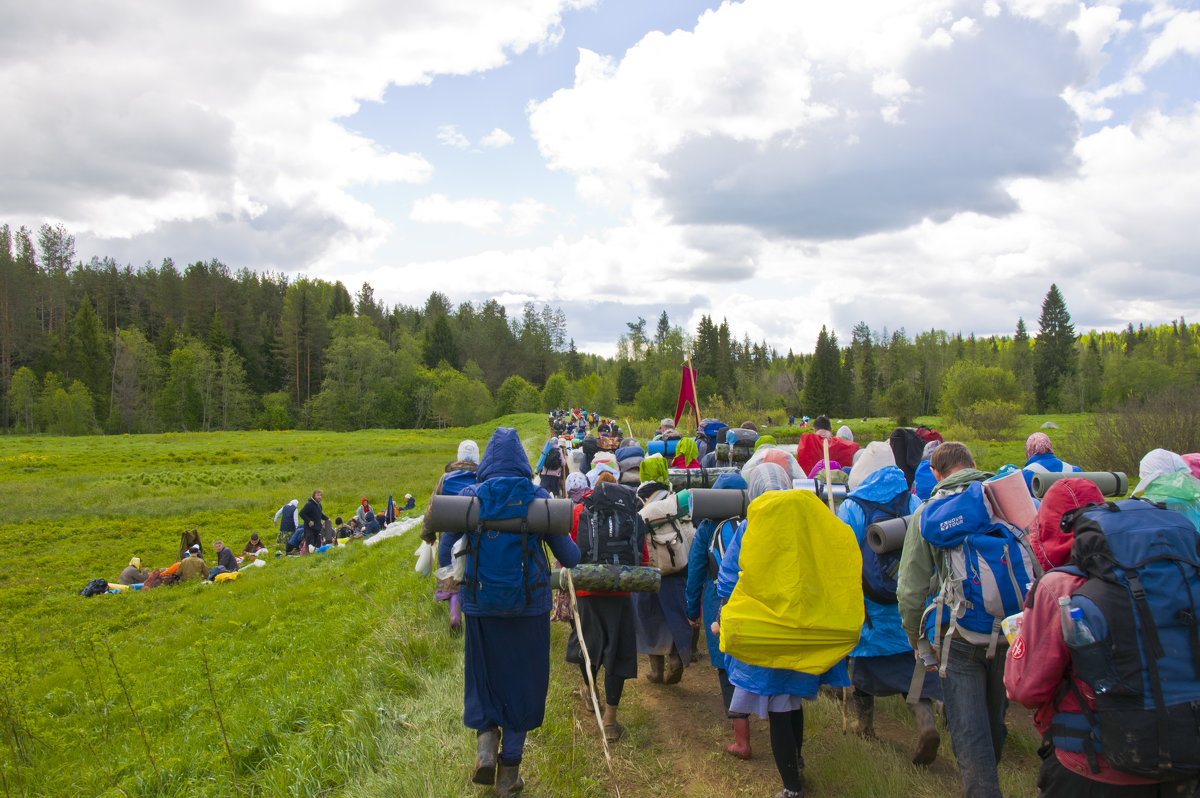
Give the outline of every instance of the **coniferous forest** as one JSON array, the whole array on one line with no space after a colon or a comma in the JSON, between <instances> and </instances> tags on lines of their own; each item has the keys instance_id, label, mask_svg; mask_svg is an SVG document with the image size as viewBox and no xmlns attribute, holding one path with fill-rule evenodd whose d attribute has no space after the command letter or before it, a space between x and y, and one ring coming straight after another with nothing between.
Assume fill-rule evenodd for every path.
<instances>
[{"instance_id":1,"label":"coniferous forest","mask_svg":"<svg viewBox=\"0 0 1200 798\"><path fill-rule=\"evenodd\" d=\"M506 413L576 406L649 419L674 409L682 363L688 356L699 374L696 391L704 407L731 414L781 410L799 415L890 416L902 421L932 413L1084 412L1096 410L1178 389L1195 390L1200 378L1200 326L1179 320L1117 331L1082 333L1073 326L1065 297L1051 284L1038 319L1015 319L1013 335L982 337L955 331L874 328L868 319L855 326L847 343L823 328L811 354L786 353L733 332L727 323L704 316L694 331L673 324L665 312L650 325L644 317L629 321L612 359L577 351L562 310L529 304L513 317L497 301L455 303L443 293L432 293L421 307L383 305L365 283L353 294L339 282L230 268L216 259L178 266L170 259L136 268L107 259L78 260L73 237L62 225L37 230L0 226L0 428L13 433L91 434L240 429L316 428L341 430L474 424Z\"/></svg>"}]
</instances>

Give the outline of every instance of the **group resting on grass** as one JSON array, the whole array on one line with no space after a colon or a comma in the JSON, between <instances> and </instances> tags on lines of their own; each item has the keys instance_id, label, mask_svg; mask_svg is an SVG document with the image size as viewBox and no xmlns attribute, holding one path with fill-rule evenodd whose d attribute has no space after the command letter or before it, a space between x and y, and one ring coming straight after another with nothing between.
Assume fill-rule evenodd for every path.
<instances>
[{"instance_id":1,"label":"group resting on grass","mask_svg":"<svg viewBox=\"0 0 1200 798\"><path fill-rule=\"evenodd\" d=\"M667 418L645 445L624 434L619 424L581 410L557 410L549 415L549 439L532 465L515 428L497 428L484 449L465 439L435 485L422 524L417 573L435 577L435 600L447 602L450 629L464 637L464 724L478 733L471 780L510 797L524 789L520 768L527 733L542 725L550 675L551 622L571 624L564 660L580 667L579 701L594 715L606 748L624 735L617 713L626 681L639 676L639 657L646 657L645 679L654 684L677 684L704 644L733 737L724 750L738 761L752 758L749 715L768 720L770 750L782 784L775 798L805 795L804 704L826 689L851 706L857 735L874 738L874 698L903 694L913 719L911 763L920 768L934 763L942 742L935 716L943 714L966 798L1001 796L998 772L1010 699L1028 707L1043 738L1036 787L1041 796L1200 796L1200 456L1156 449L1144 455L1133 491L1123 473L1089 472L1059 459L1045 431L1028 436L1024 466L1006 465L995 474L978 469L970 449L927 428L896 428L886 441L856 442L850 428L804 417L794 454L748 421L735 428L705 418L686 436ZM318 489L302 508L295 499L278 509L276 557L321 552L354 539L392 536L410 525L390 523L415 500L375 513L365 497L349 522L327 519ZM181 539L179 563L147 572L135 556L115 584L94 579L85 595L192 579L228 580L272 555L255 532L239 556L217 540L215 567L205 563L195 529Z\"/></svg>"},{"instance_id":2,"label":"group resting on grass","mask_svg":"<svg viewBox=\"0 0 1200 798\"><path fill-rule=\"evenodd\" d=\"M474 441L464 440L433 491L420 535L437 556L435 599L448 602L450 628L464 635L464 724L478 733L471 780L510 797L525 786L519 771L527 733L542 725L550 674L550 623L571 624L564 660L580 667L580 701L595 716L605 749L623 737L618 714L624 684L639 675L639 657L646 657L645 679L654 684L674 684L697 658L701 633L733 735L725 750L737 760L752 757L749 715L767 719L771 752L782 783L776 798L805 795L804 703L828 688L852 706L856 734L874 737L874 699L904 694L913 719L911 763L920 768L935 761L942 741L935 717L943 713L966 797L997 796L1009 700L1035 710L1033 722L1043 736L1036 787L1042 796L1200 796L1200 456L1157 449L1145 455L1132 493L1124 473L1088 472L1057 457L1047 432L1028 436L1025 465L982 471L967 446L927 429L896 428L887 441L858 442L823 416L804 424L794 455L748 422L735 429L706 418L686 437L666 418L646 445L624 436L619 424L580 410L550 413L550 438L532 466L515 429L497 428L481 454Z\"/></svg>"}]
</instances>

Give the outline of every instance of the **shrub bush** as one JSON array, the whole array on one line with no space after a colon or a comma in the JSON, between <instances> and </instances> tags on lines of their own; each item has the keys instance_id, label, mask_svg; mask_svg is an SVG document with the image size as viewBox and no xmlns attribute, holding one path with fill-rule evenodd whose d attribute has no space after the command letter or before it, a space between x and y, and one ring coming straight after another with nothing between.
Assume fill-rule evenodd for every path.
<instances>
[{"instance_id":1,"label":"shrub bush","mask_svg":"<svg viewBox=\"0 0 1200 798\"><path fill-rule=\"evenodd\" d=\"M1016 402L996 400L982 400L974 403L968 407L957 412L957 418L963 425L974 431L979 438L986 440L1007 440L1015 428L1019 419L1021 408Z\"/></svg>"},{"instance_id":2,"label":"shrub bush","mask_svg":"<svg viewBox=\"0 0 1200 798\"><path fill-rule=\"evenodd\" d=\"M1141 458L1153 448L1164 448L1181 454L1200 451L1200 394L1194 390L1175 389L1142 401L1132 400L1117 407L1111 412L1095 416L1091 424L1082 428L1074 438L1065 442L1061 449L1066 460L1087 470L1123 471L1131 477L1131 486L1136 480Z\"/></svg>"}]
</instances>

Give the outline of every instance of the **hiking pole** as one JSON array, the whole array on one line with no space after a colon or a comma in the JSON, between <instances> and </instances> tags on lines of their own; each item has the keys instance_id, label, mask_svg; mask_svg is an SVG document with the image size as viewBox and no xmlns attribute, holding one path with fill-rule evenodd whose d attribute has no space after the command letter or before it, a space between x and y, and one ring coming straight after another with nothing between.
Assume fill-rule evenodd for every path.
<instances>
[{"instance_id":1,"label":"hiking pole","mask_svg":"<svg viewBox=\"0 0 1200 798\"><path fill-rule=\"evenodd\" d=\"M611 757L604 732L603 720L599 708L599 696L595 683L595 675L592 669L590 657L584 637L578 610L576 591L570 569L564 568L571 600L573 618L577 636L583 656L587 674L589 688L592 693L592 704L595 717L597 721L604 753L608 767L612 773L613 767Z\"/></svg>"},{"instance_id":2,"label":"hiking pole","mask_svg":"<svg viewBox=\"0 0 1200 798\"><path fill-rule=\"evenodd\" d=\"M829 439L823 437L824 461L824 468L826 477L827 495L828 505L831 512L836 512L834 506L829 444Z\"/></svg>"}]
</instances>

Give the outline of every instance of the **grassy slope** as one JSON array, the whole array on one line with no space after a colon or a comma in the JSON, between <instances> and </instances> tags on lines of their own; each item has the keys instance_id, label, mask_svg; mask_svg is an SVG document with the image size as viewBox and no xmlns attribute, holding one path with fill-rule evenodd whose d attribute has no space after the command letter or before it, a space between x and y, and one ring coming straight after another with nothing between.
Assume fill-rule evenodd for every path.
<instances>
[{"instance_id":1,"label":"grassy slope","mask_svg":"<svg viewBox=\"0 0 1200 798\"><path fill-rule=\"evenodd\" d=\"M355 546L327 555L275 561L224 586L185 585L138 594L81 599L74 594L92 577L114 578L133 553L154 567L174 561L181 529L199 526L208 555L217 536L239 549L252 530L269 535L271 516L281 503L322 487L327 512L348 514L364 494L380 505L388 493L413 492L420 507L460 437L485 441L494 425L442 432L256 433L89 438L0 438L0 505L6 509L0 529L0 663L7 678L0 681L1 787L6 794L230 795L235 777L242 794L455 796L474 792L466 777L473 735L461 726L461 640L445 632L445 608L430 601L430 583L411 573L415 533L371 547ZM543 796L609 795L608 779L590 721L569 697L578 676L560 662L565 629L555 625L554 670L546 724L530 740L525 769ZM877 794L876 787L914 783L916 770L840 734L840 717L819 703L812 715L810 768L839 784L833 794ZM617 771L625 795L675 795L679 783L669 752L635 689L626 703L631 738L617 750ZM541 436L542 417L530 415L503 420L517 425L531 452ZM851 764L866 755L885 767L854 780ZM724 724L697 729L698 740L721 739ZM1022 769L1005 774L1011 786L1032 783ZM748 795L772 788L753 779Z\"/></svg>"}]
</instances>

